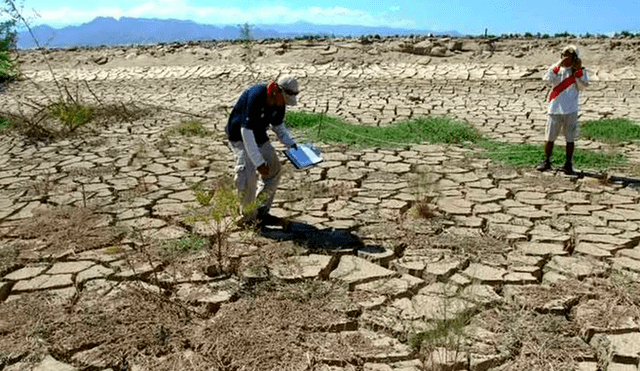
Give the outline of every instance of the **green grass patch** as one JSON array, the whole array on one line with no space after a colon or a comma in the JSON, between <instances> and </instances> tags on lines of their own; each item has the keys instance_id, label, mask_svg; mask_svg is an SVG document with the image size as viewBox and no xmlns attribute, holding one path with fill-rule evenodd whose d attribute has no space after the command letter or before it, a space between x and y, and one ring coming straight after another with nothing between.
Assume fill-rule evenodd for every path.
<instances>
[{"instance_id":1,"label":"green grass patch","mask_svg":"<svg viewBox=\"0 0 640 371\"><path fill-rule=\"evenodd\" d=\"M622 118L615 118L611 119L605 119L585 121L580 126L580 136L585 139L601 141L611 143L616 143L634 141L640 140L640 125L630 120Z\"/></svg>"},{"instance_id":2,"label":"green grass patch","mask_svg":"<svg viewBox=\"0 0 640 371\"><path fill-rule=\"evenodd\" d=\"M427 331L414 334L409 337L409 344L414 351L426 350L427 356L434 350L439 347L443 347L453 351L461 351L467 336L464 331L465 327L469 324L471 317L471 313L462 313L453 318L437 321L433 329Z\"/></svg>"},{"instance_id":3,"label":"green grass patch","mask_svg":"<svg viewBox=\"0 0 640 371\"><path fill-rule=\"evenodd\" d=\"M197 235L189 235L178 239L170 240L164 243L163 248L166 252L181 253L192 251L197 251L202 249L208 247L208 241L201 237Z\"/></svg>"},{"instance_id":4,"label":"green grass patch","mask_svg":"<svg viewBox=\"0 0 640 371\"><path fill-rule=\"evenodd\" d=\"M288 127L304 135L305 139L318 142L350 145L357 148L394 148L423 143L442 144L472 144L482 149L482 154L497 164L516 167L533 167L542 161L544 157L543 145L505 143L485 138L475 129L465 123L445 117L423 117L400 121L391 125L379 127L349 124L342 119L320 114L297 111L287 113L286 120ZM574 155L574 166L579 169L603 170L627 164L627 158L622 154L616 153L610 154L576 148ZM584 126L595 128L606 128L619 137L640 139L640 127L625 119L588 121ZM566 159L564 145L556 145L552 159L553 164L563 165ZM637 129L639 134L634 134Z\"/></svg>"},{"instance_id":5,"label":"green grass patch","mask_svg":"<svg viewBox=\"0 0 640 371\"><path fill-rule=\"evenodd\" d=\"M320 114L303 112L288 112L286 118L287 126L304 134L307 139L315 142L336 143L349 145L360 148L383 147L399 147L422 143L455 143L474 142L481 139L481 135L475 129L464 123L444 117L422 117L409 120L404 120L391 125L379 127L349 124L342 119Z\"/></svg>"},{"instance_id":6,"label":"green grass patch","mask_svg":"<svg viewBox=\"0 0 640 371\"><path fill-rule=\"evenodd\" d=\"M541 162L544 158L544 153L543 144L536 145L528 144L519 144L505 143L492 140L484 140L479 142L479 146L484 150L483 154L489 158L494 162L499 164L517 167L532 167ZM610 154L576 148L574 154L573 162L575 167L579 169L584 169L603 170L627 164L627 158L622 154L618 153ZM561 145L555 145L552 160L553 164L563 165L566 160L565 147Z\"/></svg>"},{"instance_id":7,"label":"green grass patch","mask_svg":"<svg viewBox=\"0 0 640 371\"><path fill-rule=\"evenodd\" d=\"M10 55L8 51L0 51L0 83L6 83L11 82L15 80L19 74L18 70L15 64L11 59Z\"/></svg>"},{"instance_id":8,"label":"green grass patch","mask_svg":"<svg viewBox=\"0 0 640 371\"><path fill-rule=\"evenodd\" d=\"M11 123L10 119L3 116L0 116L0 132L5 130L9 128L11 124Z\"/></svg>"},{"instance_id":9,"label":"green grass patch","mask_svg":"<svg viewBox=\"0 0 640 371\"><path fill-rule=\"evenodd\" d=\"M211 132L206 129L203 122L200 120L186 120L175 126L169 129L169 134L173 135L192 136L206 137L211 135Z\"/></svg>"},{"instance_id":10,"label":"green grass patch","mask_svg":"<svg viewBox=\"0 0 640 371\"><path fill-rule=\"evenodd\" d=\"M60 121L67 130L72 131L89 123L94 115L94 108L80 104L61 102L54 102L49 107L49 111L52 116Z\"/></svg>"}]
</instances>

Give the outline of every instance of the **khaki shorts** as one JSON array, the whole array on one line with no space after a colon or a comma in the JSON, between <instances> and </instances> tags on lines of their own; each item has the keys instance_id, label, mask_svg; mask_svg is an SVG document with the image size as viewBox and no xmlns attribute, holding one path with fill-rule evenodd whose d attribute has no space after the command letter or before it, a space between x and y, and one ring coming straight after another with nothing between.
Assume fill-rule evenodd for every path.
<instances>
[{"instance_id":1,"label":"khaki shorts","mask_svg":"<svg viewBox=\"0 0 640 371\"><path fill-rule=\"evenodd\" d=\"M545 140L547 141L554 142L557 138L561 131L566 138L566 142L575 142L578 136L578 112L567 114L549 114L545 134Z\"/></svg>"}]
</instances>

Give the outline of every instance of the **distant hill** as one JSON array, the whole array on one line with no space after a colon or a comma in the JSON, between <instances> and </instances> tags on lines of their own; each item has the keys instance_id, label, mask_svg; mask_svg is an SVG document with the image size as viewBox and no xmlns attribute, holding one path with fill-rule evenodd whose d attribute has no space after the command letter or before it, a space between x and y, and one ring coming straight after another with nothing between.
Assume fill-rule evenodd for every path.
<instances>
[{"instance_id":1,"label":"distant hill","mask_svg":"<svg viewBox=\"0 0 640 371\"><path fill-rule=\"evenodd\" d=\"M76 46L86 46L146 44L155 44L165 42L178 42L208 40L229 40L239 38L241 34L239 26L220 26L199 24L191 21L132 18L123 17L118 20L108 17L99 17L88 23L57 29L44 25L34 27L33 32L41 46L52 48L64 48ZM373 35L388 36L393 35L426 34L460 36L457 31L445 32L440 32L382 27L370 27L346 25L334 26L313 24L305 22L299 22L294 24L284 25L256 25L251 27L251 34L254 39L277 38L289 38L307 36L329 36L342 37L347 36L358 37L364 35ZM34 48L36 43L28 32L20 32L18 36L17 48L22 49Z\"/></svg>"}]
</instances>

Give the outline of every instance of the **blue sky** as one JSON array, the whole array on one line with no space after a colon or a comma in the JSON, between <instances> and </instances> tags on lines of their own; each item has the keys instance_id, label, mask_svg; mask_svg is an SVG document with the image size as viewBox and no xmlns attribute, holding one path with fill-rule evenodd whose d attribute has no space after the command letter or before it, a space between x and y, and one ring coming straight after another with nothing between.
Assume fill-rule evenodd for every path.
<instances>
[{"instance_id":1,"label":"blue sky","mask_svg":"<svg viewBox=\"0 0 640 371\"><path fill-rule=\"evenodd\" d=\"M578 0L554 1L550 0L528 1L506 0L413 0L409 1L381 0L376 1L344 0L337 5L335 1L321 0L312 1L290 0L284 3L277 0L226 1L218 0L64 0L23 0L24 12L30 16L35 11L39 14L31 23L36 24L47 24L57 28L89 22L97 16L150 18L192 20L199 23L220 25L293 23L299 21L305 21L321 24L345 24L369 26L385 26L423 30L444 31L454 30L469 35L483 34L486 27L490 34L537 32L551 34L566 32L577 34L609 34L621 31L640 32L640 1L610 0L606 1Z\"/></svg>"}]
</instances>

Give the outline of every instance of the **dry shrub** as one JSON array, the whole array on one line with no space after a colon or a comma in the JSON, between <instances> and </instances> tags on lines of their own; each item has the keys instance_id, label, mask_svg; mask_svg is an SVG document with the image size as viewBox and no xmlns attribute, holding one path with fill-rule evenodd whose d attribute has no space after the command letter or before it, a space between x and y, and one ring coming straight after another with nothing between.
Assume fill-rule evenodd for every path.
<instances>
[{"instance_id":1,"label":"dry shrub","mask_svg":"<svg viewBox=\"0 0 640 371\"><path fill-rule=\"evenodd\" d=\"M170 303L158 295L139 290L127 290L114 297L93 301L86 305L79 304L75 307L66 306L49 294L27 294L13 301L0 304L4 320L0 321L0 368L5 365L30 354L41 353L46 350L59 359L68 359L81 350L96 349L93 357L111 366L119 366L124 358L135 359L142 356L155 357L180 352L188 347L187 336L192 332L190 314L180 306Z\"/></svg>"},{"instance_id":2,"label":"dry shrub","mask_svg":"<svg viewBox=\"0 0 640 371\"><path fill-rule=\"evenodd\" d=\"M198 158L192 158L187 161L187 167L190 169L196 168L200 166L200 159Z\"/></svg>"},{"instance_id":3,"label":"dry shrub","mask_svg":"<svg viewBox=\"0 0 640 371\"><path fill-rule=\"evenodd\" d=\"M6 112L1 112L0 115L9 119L11 123L10 130L31 139L49 141L56 137L56 131L48 121L49 119L49 113L47 107L39 107L34 112L28 113L22 112L18 113Z\"/></svg>"},{"instance_id":4,"label":"dry shrub","mask_svg":"<svg viewBox=\"0 0 640 371\"><path fill-rule=\"evenodd\" d=\"M619 303L627 305L640 309L640 296L634 294L640 292L640 281L638 281L638 275L630 272L626 272L614 271L607 279L595 278L591 280L596 287L600 287L603 293L612 295Z\"/></svg>"},{"instance_id":5,"label":"dry shrub","mask_svg":"<svg viewBox=\"0 0 640 371\"><path fill-rule=\"evenodd\" d=\"M28 190L29 194L34 193L39 196L42 195L47 195L53 191L54 191L55 187L54 183L50 180L50 174L44 174L42 177L38 177L36 180L29 183Z\"/></svg>"},{"instance_id":6,"label":"dry shrub","mask_svg":"<svg viewBox=\"0 0 640 371\"><path fill-rule=\"evenodd\" d=\"M144 194L151 191L153 189L153 185L148 184L145 179L144 177L141 177L137 179L137 183L134 189L135 193L140 194Z\"/></svg>"},{"instance_id":7,"label":"dry shrub","mask_svg":"<svg viewBox=\"0 0 640 371\"><path fill-rule=\"evenodd\" d=\"M139 107L132 103L129 103L128 106L123 103L112 103L108 104L99 104L94 110L93 119L96 123L104 125L126 122L129 123L152 115L158 110L150 107Z\"/></svg>"},{"instance_id":8,"label":"dry shrub","mask_svg":"<svg viewBox=\"0 0 640 371\"><path fill-rule=\"evenodd\" d=\"M104 216L90 208L78 207L65 207L40 211L32 218L26 220L13 231L14 236L24 240L34 240L33 245L28 242L26 248L41 245L36 249L40 252L56 253L69 251L80 252L105 247L115 242L120 237L110 228L102 225Z\"/></svg>"},{"instance_id":9,"label":"dry shrub","mask_svg":"<svg viewBox=\"0 0 640 371\"><path fill-rule=\"evenodd\" d=\"M433 202L435 198L431 197L424 197L424 198L414 203L413 208L414 212L414 216L417 218L427 219L431 219L439 215L437 205Z\"/></svg>"},{"instance_id":10,"label":"dry shrub","mask_svg":"<svg viewBox=\"0 0 640 371\"><path fill-rule=\"evenodd\" d=\"M2 111L0 115L7 118L11 121L10 130L34 141L49 141L74 135L90 132L91 124L107 127L114 124L127 123L131 124L136 121L153 114L158 110L149 107L141 108L131 104L127 106L122 103L104 104L96 97L98 104L86 104L80 101L78 97L74 98L68 94L67 98L47 104L33 101L25 102L24 107L31 107L26 109L20 108L19 112Z\"/></svg>"},{"instance_id":11,"label":"dry shrub","mask_svg":"<svg viewBox=\"0 0 640 371\"><path fill-rule=\"evenodd\" d=\"M592 277L581 281L574 279L565 279L549 286L524 286L518 289L517 301L520 306L528 309L539 308L555 300L564 300L573 297L574 304L582 303L588 300L597 300L603 302L599 308L601 317L596 319L603 323L613 318L606 318L606 311L612 306L622 305L628 308L630 313L640 318L640 298L630 293L640 292L640 283L620 278L615 274L607 278Z\"/></svg>"}]
</instances>

